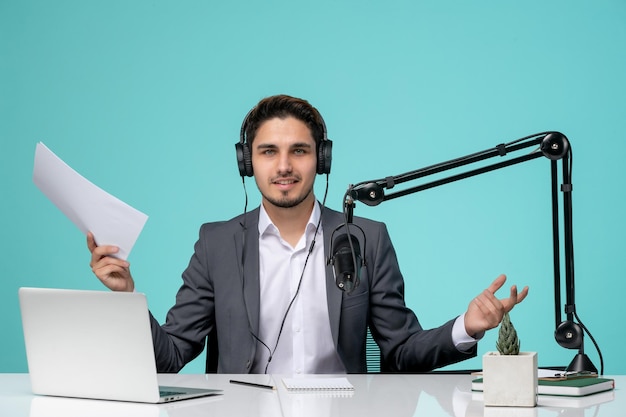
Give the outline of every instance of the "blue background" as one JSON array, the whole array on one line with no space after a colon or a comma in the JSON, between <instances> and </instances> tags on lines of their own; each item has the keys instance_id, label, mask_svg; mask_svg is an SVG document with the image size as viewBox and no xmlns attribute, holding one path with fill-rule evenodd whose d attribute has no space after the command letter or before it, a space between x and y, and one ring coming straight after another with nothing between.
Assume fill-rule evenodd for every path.
<instances>
[{"instance_id":1,"label":"blue background","mask_svg":"<svg viewBox=\"0 0 626 417\"><path fill-rule=\"evenodd\" d=\"M172 302L202 222L228 219L243 211L244 193L236 168L234 148L243 116L260 98L281 92L306 98L323 113L334 146L328 205L338 210L348 184L405 172L481 150L537 132L554 129L567 135L573 147L573 199L578 313L603 349L607 374L626 374L626 363L620 354L626 344L624 295L626 286L622 270L625 202L622 175L625 146L626 3L620 0L582 1L296 1L0 1L0 189L1 193L0 242L2 341L0 372L27 372L17 295L19 286L105 289L91 273L84 237L31 182L35 146L39 140L90 181L151 216L129 259L138 289L147 294L152 311L161 321ZM387 222L406 279L407 301L427 328L436 326L464 311L469 301L501 273L508 273L509 282L532 287L528 299L511 313L524 349L539 352L539 366L567 365L575 353L555 344L554 329L549 163L545 158L370 207L359 203L354 214ZM496 331L490 331L479 346L479 356L456 367L481 368L481 354L495 349ZM260 201L253 181L246 180L252 208ZM186 367L184 372L203 372L204 355ZM601 363L588 337L585 348L597 367ZM325 180L318 176L316 191L321 199Z\"/></svg>"}]
</instances>

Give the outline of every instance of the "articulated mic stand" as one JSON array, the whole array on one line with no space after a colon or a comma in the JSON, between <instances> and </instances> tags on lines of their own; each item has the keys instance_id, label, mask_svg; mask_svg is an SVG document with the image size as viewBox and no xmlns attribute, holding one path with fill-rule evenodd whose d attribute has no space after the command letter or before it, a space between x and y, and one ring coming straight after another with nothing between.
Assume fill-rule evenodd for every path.
<instances>
[{"instance_id":1,"label":"articulated mic stand","mask_svg":"<svg viewBox=\"0 0 626 417\"><path fill-rule=\"evenodd\" d=\"M578 349L579 353L565 370L569 372L586 372L597 373L597 369L584 352L583 331L587 332L600 353L599 349L592 336L580 321L576 313L575 298L572 223L571 147L567 138L560 132L544 132L499 145L494 148L399 175L376 180L362 182L349 186L344 199L344 213L348 223L352 222L354 204L357 200L369 206L375 206L386 201L463 179L542 157L548 158L551 162L552 199L553 241L555 311L555 338L558 344L569 349ZM528 154L402 190L385 195L384 189L392 189L396 185L498 156L503 157L508 154L532 146L539 146L536 150ZM559 228L558 174L557 163L560 159L562 163L562 172L563 182L560 189L563 194L564 253L566 302L565 306L566 320L561 321L561 292Z\"/></svg>"}]
</instances>

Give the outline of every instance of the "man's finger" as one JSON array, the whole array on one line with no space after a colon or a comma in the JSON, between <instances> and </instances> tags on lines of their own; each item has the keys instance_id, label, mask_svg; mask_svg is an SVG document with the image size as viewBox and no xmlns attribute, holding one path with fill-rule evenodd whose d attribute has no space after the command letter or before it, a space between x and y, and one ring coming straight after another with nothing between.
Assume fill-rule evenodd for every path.
<instances>
[{"instance_id":1,"label":"man's finger","mask_svg":"<svg viewBox=\"0 0 626 417\"><path fill-rule=\"evenodd\" d=\"M529 287L527 286L525 286L521 293L518 293L517 298L517 303L521 303L527 296L529 291Z\"/></svg>"},{"instance_id":2,"label":"man's finger","mask_svg":"<svg viewBox=\"0 0 626 417\"><path fill-rule=\"evenodd\" d=\"M92 251L97 247L93 234L90 232L88 232L87 235L87 245L90 252L94 252Z\"/></svg>"},{"instance_id":3,"label":"man's finger","mask_svg":"<svg viewBox=\"0 0 626 417\"><path fill-rule=\"evenodd\" d=\"M504 284L506 280L506 276L503 274L501 274L491 283L487 290L493 294L495 294Z\"/></svg>"},{"instance_id":4,"label":"man's finger","mask_svg":"<svg viewBox=\"0 0 626 417\"><path fill-rule=\"evenodd\" d=\"M511 288L510 295L508 299L502 300L506 312L511 311L515 305L521 302L525 299L528 294L528 289L527 285L522 291L518 293L517 286L513 285Z\"/></svg>"}]
</instances>

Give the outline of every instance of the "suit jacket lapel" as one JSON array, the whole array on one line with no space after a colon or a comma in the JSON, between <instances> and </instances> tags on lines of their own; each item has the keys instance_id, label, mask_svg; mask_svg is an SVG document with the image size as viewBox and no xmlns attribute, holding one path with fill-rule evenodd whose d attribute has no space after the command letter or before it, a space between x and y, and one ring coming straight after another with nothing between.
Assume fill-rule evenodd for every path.
<instances>
[{"instance_id":1,"label":"suit jacket lapel","mask_svg":"<svg viewBox=\"0 0 626 417\"><path fill-rule=\"evenodd\" d=\"M333 270L333 266L329 264L328 259L332 256L331 249L331 238L336 227L342 223L343 217L340 213L333 211L327 208L323 208L322 215L322 225L324 237L324 249L327 261L326 268L326 288L328 309L330 325L332 336L336 346L338 345L339 328L342 299L342 292L336 286L334 274Z\"/></svg>"},{"instance_id":2,"label":"suit jacket lapel","mask_svg":"<svg viewBox=\"0 0 626 417\"><path fill-rule=\"evenodd\" d=\"M258 224L259 210L258 208L246 214L245 242L242 234L236 235L237 255L241 256L243 250L243 271L240 271L240 277L242 280L243 294L248 317L252 332L257 335L259 331L260 299L259 260L259 243Z\"/></svg>"}]
</instances>

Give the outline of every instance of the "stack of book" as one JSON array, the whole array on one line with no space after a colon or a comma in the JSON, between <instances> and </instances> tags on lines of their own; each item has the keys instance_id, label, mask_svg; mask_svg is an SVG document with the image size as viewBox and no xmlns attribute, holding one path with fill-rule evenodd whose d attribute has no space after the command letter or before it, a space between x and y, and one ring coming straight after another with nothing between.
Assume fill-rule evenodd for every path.
<instances>
[{"instance_id":1,"label":"stack of book","mask_svg":"<svg viewBox=\"0 0 626 417\"><path fill-rule=\"evenodd\" d=\"M583 396L590 395L595 393L613 390L615 386L614 380L609 378L595 377L582 377L580 378L556 378L552 379L548 378L542 378L538 380L538 394L543 395L572 396ZM472 381L472 391L482 391L482 378L477 378Z\"/></svg>"},{"instance_id":2,"label":"stack of book","mask_svg":"<svg viewBox=\"0 0 626 417\"><path fill-rule=\"evenodd\" d=\"M615 384L614 379L602 377L595 375L552 377L539 378L537 390L539 395L538 400L538 405L549 406L560 406L583 407L595 404L599 404L613 399ZM472 381L472 391L477 392L482 392L483 388L483 382L482 378L477 378Z\"/></svg>"}]
</instances>

